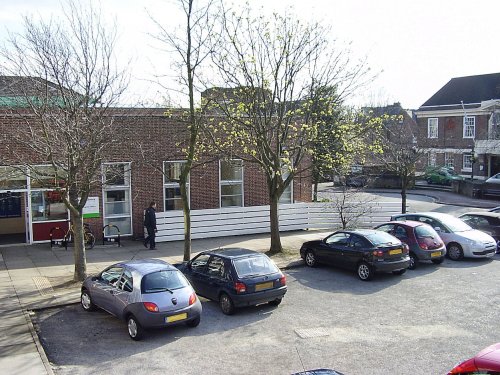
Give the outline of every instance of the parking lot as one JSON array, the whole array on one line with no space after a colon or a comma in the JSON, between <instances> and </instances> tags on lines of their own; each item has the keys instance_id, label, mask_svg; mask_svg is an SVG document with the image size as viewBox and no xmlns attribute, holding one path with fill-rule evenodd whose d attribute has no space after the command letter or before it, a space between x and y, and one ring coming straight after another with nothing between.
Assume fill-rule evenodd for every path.
<instances>
[{"instance_id":1,"label":"parking lot","mask_svg":"<svg viewBox=\"0 0 500 375\"><path fill-rule=\"evenodd\" d=\"M38 311L36 321L42 343L57 374L147 374L152 373L179 374L286 374L316 368L332 368L347 374L445 374L456 362L470 357L489 344L500 341L500 295L499 290L500 254L492 260L467 260L460 262L445 261L441 266L422 264L417 270L408 272L402 276L380 275L371 282L361 282L354 273L325 266L315 269L299 267L287 271L288 292L283 303L276 308L265 305L241 310L234 316L224 316L216 303L204 300L202 322L197 328L179 327L149 333L142 342L134 342L128 336L125 324L101 311L86 313L77 305Z\"/></svg>"}]
</instances>

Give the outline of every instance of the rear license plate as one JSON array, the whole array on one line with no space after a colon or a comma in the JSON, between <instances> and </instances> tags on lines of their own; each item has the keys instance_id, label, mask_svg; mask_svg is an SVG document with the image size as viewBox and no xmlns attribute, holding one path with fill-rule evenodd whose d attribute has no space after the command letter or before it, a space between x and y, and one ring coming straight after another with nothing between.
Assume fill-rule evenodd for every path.
<instances>
[{"instance_id":1,"label":"rear license plate","mask_svg":"<svg viewBox=\"0 0 500 375\"><path fill-rule=\"evenodd\" d=\"M183 320L187 318L187 313L181 313L183 314L179 314L166 317L166 322L169 323L178 321Z\"/></svg>"},{"instance_id":2,"label":"rear license plate","mask_svg":"<svg viewBox=\"0 0 500 375\"><path fill-rule=\"evenodd\" d=\"M439 257L441 256L441 252L432 252L431 255L431 257Z\"/></svg>"},{"instance_id":3,"label":"rear license plate","mask_svg":"<svg viewBox=\"0 0 500 375\"><path fill-rule=\"evenodd\" d=\"M256 284L255 289L255 291L260 291L265 289L269 289L273 287L274 283L272 281L264 283Z\"/></svg>"},{"instance_id":4,"label":"rear license plate","mask_svg":"<svg viewBox=\"0 0 500 375\"><path fill-rule=\"evenodd\" d=\"M393 249L395 250L390 250L389 253L389 255L393 255L400 254L402 253L402 249Z\"/></svg>"}]
</instances>

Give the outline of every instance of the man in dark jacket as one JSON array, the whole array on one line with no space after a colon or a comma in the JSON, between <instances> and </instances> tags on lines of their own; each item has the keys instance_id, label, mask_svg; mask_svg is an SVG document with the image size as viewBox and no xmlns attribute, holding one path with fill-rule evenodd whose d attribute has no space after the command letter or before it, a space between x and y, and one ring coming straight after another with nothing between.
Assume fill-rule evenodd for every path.
<instances>
[{"instance_id":1,"label":"man in dark jacket","mask_svg":"<svg viewBox=\"0 0 500 375\"><path fill-rule=\"evenodd\" d=\"M150 249L153 250L155 249L155 233L157 232L156 221L156 214L155 216L156 208L156 204L153 200L145 211L144 220L144 226L146 227L148 235L145 239L144 245L147 249L149 242Z\"/></svg>"}]
</instances>

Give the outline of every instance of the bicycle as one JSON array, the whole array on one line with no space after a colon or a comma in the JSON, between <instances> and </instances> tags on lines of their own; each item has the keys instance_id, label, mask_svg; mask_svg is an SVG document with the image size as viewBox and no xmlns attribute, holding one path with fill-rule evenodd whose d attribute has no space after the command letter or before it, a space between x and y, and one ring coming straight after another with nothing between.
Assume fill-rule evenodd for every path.
<instances>
[{"instance_id":1,"label":"bicycle","mask_svg":"<svg viewBox=\"0 0 500 375\"><path fill-rule=\"evenodd\" d=\"M84 229L84 241L86 249L92 249L95 245L95 237L93 233L92 232L90 225L87 223L83 223ZM64 237L64 242L69 243L73 242L74 236L73 224L70 224L69 228Z\"/></svg>"}]
</instances>

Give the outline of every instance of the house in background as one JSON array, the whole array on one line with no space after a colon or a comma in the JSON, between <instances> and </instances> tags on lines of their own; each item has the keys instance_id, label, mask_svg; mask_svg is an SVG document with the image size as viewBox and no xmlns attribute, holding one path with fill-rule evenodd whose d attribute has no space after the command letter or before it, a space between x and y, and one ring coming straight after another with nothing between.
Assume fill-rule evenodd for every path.
<instances>
[{"instance_id":1,"label":"house in background","mask_svg":"<svg viewBox=\"0 0 500 375\"><path fill-rule=\"evenodd\" d=\"M430 98L415 112L418 129L418 146L427 152L427 165L452 167L456 172L465 176L472 176L483 179L500 172L500 73L453 78Z\"/></svg>"}]
</instances>

